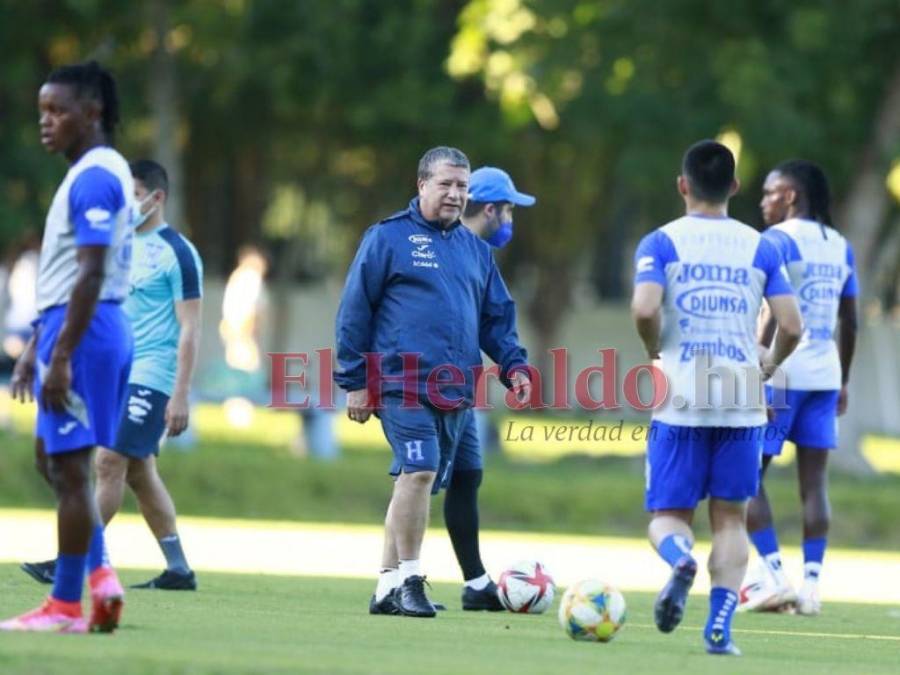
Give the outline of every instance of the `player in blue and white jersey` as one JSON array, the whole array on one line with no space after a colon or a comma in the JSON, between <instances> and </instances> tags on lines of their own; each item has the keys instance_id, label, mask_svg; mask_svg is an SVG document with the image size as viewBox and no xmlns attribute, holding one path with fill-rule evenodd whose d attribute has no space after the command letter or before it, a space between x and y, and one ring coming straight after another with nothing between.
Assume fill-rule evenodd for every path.
<instances>
[{"instance_id":1,"label":"player in blue and white jersey","mask_svg":"<svg viewBox=\"0 0 900 675\"><path fill-rule=\"evenodd\" d=\"M202 285L202 263L194 245L167 224L164 210L169 188L165 168L150 160L139 160L131 163L136 201L134 246L130 293L123 306L134 333L134 356L129 379L127 398L113 446L99 448L96 460L96 495L102 522L108 524L121 507L126 482L135 494L140 508L166 559L167 569L154 579L133 587L169 590L196 590L196 579L187 562L177 530L174 503L158 472L156 460L162 438L178 436L187 428L189 416L188 396L199 344ZM23 569L39 582L54 583L56 561L23 564Z\"/></svg>"},{"instance_id":2,"label":"player in blue and white jersey","mask_svg":"<svg viewBox=\"0 0 900 675\"><path fill-rule=\"evenodd\" d=\"M22 401L32 397L38 401L36 451L38 466L57 494L58 572L50 597L40 608L0 624L2 630L75 632L115 630L122 609L124 593L114 571L106 561L102 527L90 485L92 449L113 444L125 395L132 356L132 333L120 305L127 295L131 256L133 182L127 162L111 145L118 118L118 103L113 76L94 62L55 69L39 91L39 119L41 140L47 151L63 154L71 165L51 204L44 230L37 283L37 306L40 314L36 331L16 365L11 385L14 397ZM82 619L81 599L87 567L93 606L89 624Z\"/></svg>"},{"instance_id":3,"label":"player in blue and white jersey","mask_svg":"<svg viewBox=\"0 0 900 675\"><path fill-rule=\"evenodd\" d=\"M708 496L713 548L708 563L712 583L708 621L703 632L707 651L717 654L740 654L731 639L730 627L747 561L746 502L757 493L763 430L766 420L762 383L797 345L801 331L801 316L775 246L750 227L727 216L728 199L738 190L733 156L726 147L713 141L701 141L686 151L677 185L686 205L686 215L646 235L638 246L632 311L639 334L651 359L660 358L668 384L668 398L655 410L649 431L646 466L646 509L652 513L648 535L659 554L672 568L672 576L657 598L654 617L659 630L670 633L681 620L698 565L691 553L693 538L691 524L697 503ZM756 320L763 298L767 298L779 328L772 349L759 356L756 343Z\"/></svg>"},{"instance_id":4,"label":"player in blue and white jersey","mask_svg":"<svg viewBox=\"0 0 900 675\"><path fill-rule=\"evenodd\" d=\"M855 346L857 327L857 284L852 247L831 225L830 192L824 172L813 163L797 159L779 165L766 178L761 206L765 223L770 226L763 236L777 246L799 300L805 328L800 344L782 366L785 380L778 388L767 387L775 415L766 436L762 473L781 451L784 440L795 442L803 513L804 583L796 595L784 572L769 502L762 485L758 497L751 501L748 516L748 531L763 563L760 576L741 588L741 609L775 610L795 602L798 614L817 615L821 607L818 583L825 552L830 515L827 491L827 452L837 447L837 419L847 408L847 384ZM833 338L838 330L839 344Z\"/></svg>"}]
</instances>

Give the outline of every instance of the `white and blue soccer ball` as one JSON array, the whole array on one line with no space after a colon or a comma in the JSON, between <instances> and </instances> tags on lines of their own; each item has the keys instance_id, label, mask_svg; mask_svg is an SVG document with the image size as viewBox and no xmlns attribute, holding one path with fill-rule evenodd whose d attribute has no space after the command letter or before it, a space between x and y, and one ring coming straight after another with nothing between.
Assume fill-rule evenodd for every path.
<instances>
[{"instance_id":1,"label":"white and blue soccer ball","mask_svg":"<svg viewBox=\"0 0 900 675\"><path fill-rule=\"evenodd\" d=\"M555 584L552 577L540 562L527 560L518 562L502 572L497 583L499 598L504 607L513 612L539 614L545 612L552 604L555 594Z\"/></svg>"},{"instance_id":2,"label":"white and blue soccer ball","mask_svg":"<svg viewBox=\"0 0 900 675\"><path fill-rule=\"evenodd\" d=\"M564 594L561 601L558 614L560 625L573 640L599 642L608 642L613 638L625 623L626 615L626 603L621 593L609 584L592 579L579 582L569 587Z\"/></svg>"}]
</instances>

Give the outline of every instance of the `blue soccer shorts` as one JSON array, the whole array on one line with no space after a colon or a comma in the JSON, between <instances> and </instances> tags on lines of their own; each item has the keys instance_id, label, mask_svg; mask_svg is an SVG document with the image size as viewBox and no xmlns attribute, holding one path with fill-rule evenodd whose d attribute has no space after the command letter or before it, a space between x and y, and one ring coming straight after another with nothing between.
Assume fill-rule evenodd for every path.
<instances>
[{"instance_id":1,"label":"blue soccer shorts","mask_svg":"<svg viewBox=\"0 0 900 675\"><path fill-rule=\"evenodd\" d=\"M483 469L483 454L477 428L477 415L486 413L478 413L472 409L466 409L465 418L453 464L453 471L470 471Z\"/></svg>"},{"instance_id":2,"label":"blue soccer shorts","mask_svg":"<svg viewBox=\"0 0 900 675\"><path fill-rule=\"evenodd\" d=\"M837 408L839 396L839 390L797 390L766 387L767 403L773 407L775 418L768 426L765 436L763 451L765 455L780 455L785 440L789 440L799 447L824 450L837 448L838 426Z\"/></svg>"},{"instance_id":3,"label":"blue soccer shorts","mask_svg":"<svg viewBox=\"0 0 900 675\"><path fill-rule=\"evenodd\" d=\"M167 395L154 389L131 383L128 387L128 395L119 426L113 450L119 453L135 459L144 459L152 455L158 455L161 440L165 431L165 413L169 399Z\"/></svg>"},{"instance_id":4,"label":"blue soccer shorts","mask_svg":"<svg viewBox=\"0 0 900 675\"><path fill-rule=\"evenodd\" d=\"M706 496L729 501L742 501L757 495L764 426L752 427L693 427L669 425L653 420L649 432L646 462L646 482L645 505L648 511L668 509L693 509Z\"/></svg>"},{"instance_id":5,"label":"blue soccer shorts","mask_svg":"<svg viewBox=\"0 0 900 675\"><path fill-rule=\"evenodd\" d=\"M39 403L36 426L36 435L43 440L46 454L52 455L95 446L111 447L114 442L125 398L133 351L131 328L119 305L111 302L99 302L88 327L71 357L72 379L67 410L63 412L46 411L40 404L42 386L55 344L65 316L66 306L52 307L42 313L39 326L34 394Z\"/></svg>"},{"instance_id":6,"label":"blue soccer shorts","mask_svg":"<svg viewBox=\"0 0 900 675\"><path fill-rule=\"evenodd\" d=\"M467 409L451 411L440 411L419 402L419 407L403 407L401 397L386 395L383 400L383 407L377 413L386 437L392 449L394 457L389 473L394 476L404 473L434 471L437 475L432 488L433 494L445 487L453 468L454 460L466 419Z\"/></svg>"}]
</instances>

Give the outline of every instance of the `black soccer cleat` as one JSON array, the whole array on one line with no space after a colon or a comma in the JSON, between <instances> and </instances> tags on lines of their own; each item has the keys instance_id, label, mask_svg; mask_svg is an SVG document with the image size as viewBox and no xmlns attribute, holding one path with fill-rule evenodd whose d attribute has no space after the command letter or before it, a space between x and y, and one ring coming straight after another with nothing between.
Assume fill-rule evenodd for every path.
<instances>
[{"instance_id":1,"label":"black soccer cleat","mask_svg":"<svg viewBox=\"0 0 900 675\"><path fill-rule=\"evenodd\" d=\"M670 579L657 597L654 608L654 616L656 625L661 632L668 633L674 630L682 620L689 592L697 572L697 562L688 555L677 562L673 569Z\"/></svg>"},{"instance_id":2,"label":"black soccer cleat","mask_svg":"<svg viewBox=\"0 0 900 675\"><path fill-rule=\"evenodd\" d=\"M21 569L39 583L44 584L51 585L55 582L56 559L40 562L25 562L20 565Z\"/></svg>"},{"instance_id":3,"label":"black soccer cleat","mask_svg":"<svg viewBox=\"0 0 900 675\"><path fill-rule=\"evenodd\" d=\"M193 591L197 590L197 585L195 573L191 570L186 573L170 570L166 570L158 576L144 583L132 585L130 588L137 589L153 589L179 591Z\"/></svg>"},{"instance_id":4,"label":"black soccer cleat","mask_svg":"<svg viewBox=\"0 0 900 675\"><path fill-rule=\"evenodd\" d=\"M461 598L462 600L462 609L469 611L502 611L505 609L499 598L496 584L491 580L485 588L478 590L464 585Z\"/></svg>"},{"instance_id":5,"label":"black soccer cleat","mask_svg":"<svg viewBox=\"0 0 900 675\"><path fill-rule=\"evenodd\" d=\"M397 588L393 590L394 600L400 613L405 616L425 618L436 617L436 609L425 593L426 577L414 575L409 577Z\"/></svg>"},{"instance_id":6,"label":"black soccer cleat","mask_svg":"<svg viewBox=\"0 0 900 675\"><path fill-rule=\"evenodd\" d=\"M371 597L369 605L369 615L400 615L400 611L396 604L393 591L387 594L381 601L377 602L374 593Z\"/></svg>"}]
</instances>

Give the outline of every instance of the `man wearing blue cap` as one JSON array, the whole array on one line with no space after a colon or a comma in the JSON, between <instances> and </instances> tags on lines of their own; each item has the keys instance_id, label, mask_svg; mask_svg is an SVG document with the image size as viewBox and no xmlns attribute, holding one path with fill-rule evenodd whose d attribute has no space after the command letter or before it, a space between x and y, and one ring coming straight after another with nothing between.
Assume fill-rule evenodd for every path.
<instances>
[{"instance_id":1,"label":"man wearing blue cap","mask_svg":"<svg viewBox=\"0 0 900 675\"><path fill-rule=\"evenodd\" d=\"M530 207L536 203L536 197L517 191L509 174L501 169L492 167L482 167L473 172L470 177L469 198L462 217L462 224L496 248L502 248L511 240L513 233L513 223L512 214L515 206Z\"/></svg>"},{"instance_id":2,"label":"man wearing blue cap","mask_svg":"<svg viewBox=\"0 0 900 675\"><path fill-rule=\"evenodd\" d=\"M482 447L476 427L478 416L486 416L486 412L469 409L467 413L444 503L445 522L464 578L462 604L463 610L478 610L499 611L503 609L498 597L496 585L487 573L481 559L479 543L479 524L477 493L483 477L483 460ZM469 196L462 218L463 225L493 246L499 248L504 246L511 240L513 233L512 213L515 206L532 206L536 201L535 197L517 191L509 175L501 169L483 166L470 175Z\"/></svg>"}]
</instances>

